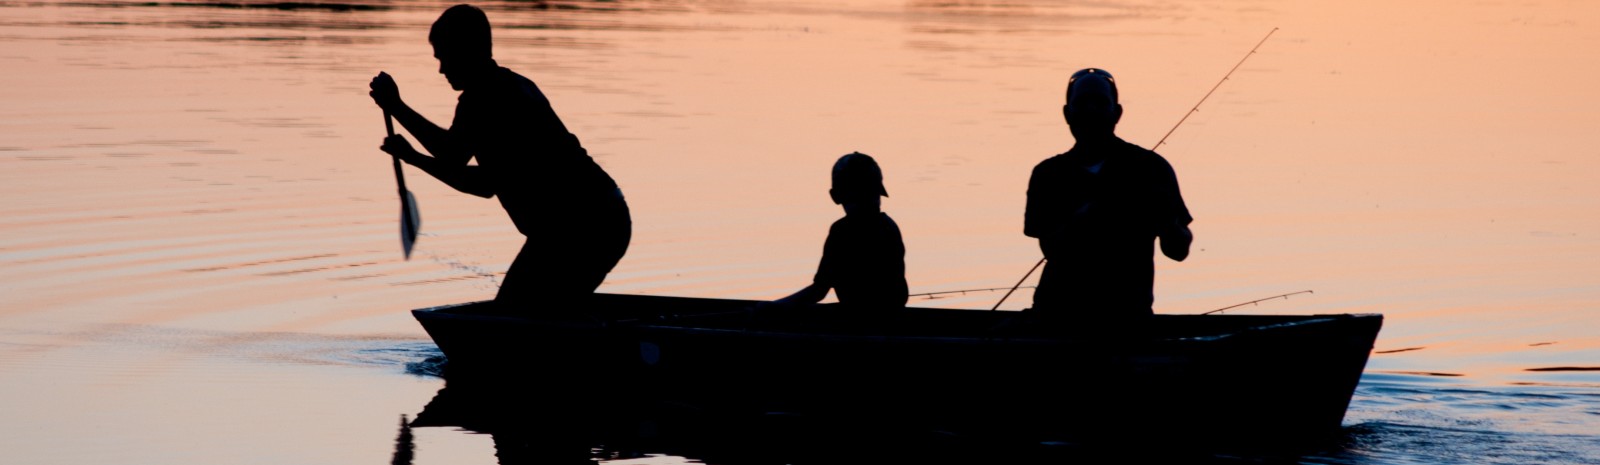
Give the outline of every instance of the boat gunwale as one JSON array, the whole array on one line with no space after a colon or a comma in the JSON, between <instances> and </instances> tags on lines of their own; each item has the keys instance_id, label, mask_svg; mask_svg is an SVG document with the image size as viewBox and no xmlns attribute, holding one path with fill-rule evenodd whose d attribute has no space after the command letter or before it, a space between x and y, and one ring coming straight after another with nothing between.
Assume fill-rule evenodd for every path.
<instances>
[{"instance_id":1,"label":"boat gunwale","mask_svg":"<svg viewBox=\"0 0 1600 465\"><path fill-rule=\"evenodd\" d=\"M580 320L544 319L523 315L503 315L463 312L459 310L494 302L486 300L412 309L413 317L444 320L495 322L514 322L566 329L577 328L605 330L662 330L685 334L709 334L778 339L840 340L881 343L933 343L975 345L1005 344L1012 345L1088 345L1087 341L1072 337L1013 337L984 335L978 336L926 336L871 334L844 334L808 331L719 328L678 324L667 322L656 323L633 320L609 321L598 319L587 321ZM1328 324L1344 320L1381 319L1384 315L1376 313L1281 315L1217 314L1155 314L1156 318L1196 319L1227 319L1259 317L1302 318L1297 320L1239 327L1217 334L1166 337L1143 339L1142 344L1172 344L1213 343L1253 334L1260 334L1298 327ZM604 294L628 296L632 298L655 298L756 303L762 301L671 296ZM989 312L984 310L929 307L907 307L909 308L956 312ZM740 311L731 311L722 314L736 314Z\"/></svg>"}]
</instances>

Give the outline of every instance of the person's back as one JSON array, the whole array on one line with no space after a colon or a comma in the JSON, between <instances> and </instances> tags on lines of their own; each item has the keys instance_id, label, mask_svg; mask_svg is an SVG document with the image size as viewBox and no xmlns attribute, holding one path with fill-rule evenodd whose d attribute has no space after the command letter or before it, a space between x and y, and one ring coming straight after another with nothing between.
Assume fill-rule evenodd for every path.
<instances>
[{"instance_id":1,"label":"person's back","mask_svg":"<svg viewBox=\"0 0 1600 465\"><path fill-rule=\"evenodd\" d=\"M896 223L884 212L847 215L831 225L814 282L832 287L842 305L853 307L870 308L903 308L908 300L908 286L904 277L904 247L901 233Z\"/></svg>"},{"instance_id":2,"label":"person's back","mask_svg":"<svg viewBox=\"0 0 1600 465\"><path fill-rule=\"evenodd\" d=\"M520 232L530 237L553 234L584 235L594 221L587 221L597 209L604 210L622 202L616 183L587 153L576 136L570 133L554 111L549 101L532 81L508 69L499 67L479 86L463 90L449 134L465 148L473 152L480 166L485 168L498 187L496 195Z\"/></svg>"},{"instance_id":3,"label":"person's back","mask_svg":"<svg viewBox=\"0 0 1600 465\"><path fill-rule=\"evenodd\" d=\"M1112 132L1121 114L1113 80L1101 70L1093 69L1078 72L1068 87L1069 102L1064 111L1077 143L1071 150L1039 163L1030 178L1024 233L1038 239L1048 262L1035 293L1034 310L1058 315L1062 310L1073 309L1072 316L1097 319L1120 319L1147 316L1152 313L1154 268L1152 257L1153 241L1160 237L1163 253L1176 261L1186 258L1192 237L1187 227L1192 220L1180 194L1173 169L1162 156L1119 139Z\"/></svg>"},{"instance_id":4,"label":"person's back","mask_svg":"<svg viewBox=\"0 0 1600 465\"><path fill-rule=\"evenodd\" d=\"M1086 158L1094 158L1078 149L1047 159L1035 168L1030 185L1025 234L1038 238L1046 258L1055 264L1036 295L1036 307L1069 306L1115 311L1151 309L1153 280L1152 242L1160 234L1162 218L1170 218L1184 207L1175 190L1176 182L1169 164L1155 153L1119 140L1114 145L1098 149L1105 158L1094 173L1082 167ZM1080 215L1074 215L1079 208L1093 204Z\"/></svg>"},{"instance_id":5,"label":"person's back","mask_svg":"<svg viewBox=\"0 0 1600 465\"><path fill-rule=\"evenodd\" d=\"M902 309L908 300L908 286L905 279L904 246L900 230L895 222L881 210L881 196L888 196L883 186L881 170L871 157L861 153L851 153L840 158L834 165L830 195L846 211L846 216L833 223L825 243L823 255L811 285L776 302L788 304L809 304L819 302L832 288L842 306L854 309Z\"/></svg>"}]
</instances>

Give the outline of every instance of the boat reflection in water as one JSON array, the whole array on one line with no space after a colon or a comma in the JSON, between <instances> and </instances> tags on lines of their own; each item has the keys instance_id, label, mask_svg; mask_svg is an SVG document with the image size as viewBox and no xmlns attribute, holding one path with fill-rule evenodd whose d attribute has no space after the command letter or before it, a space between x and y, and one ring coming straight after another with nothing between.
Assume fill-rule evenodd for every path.
<instances>
[{"instance_id":1,"label":"boat reflection in water","mask_svg":"<svg viewBox=\"0 0 1600 465\"><path fill-rule=\"evenodd\" d=\"M488 378L452 378L411 422L402 421L393 464L412 465L411 428L429 427L457 428L490 435L499 465L542 464L592 464L606 461L668 456L709 464L895 463L944 464L1045 463L1183 463L1220 464L1303 463L1308 458L1337 455L1343 434L1321 443L1298 442L1291 446L1259 445L1248 450L1226 445L1213 447L1192 443L1169 443L1160 438L1128 437L1090 441L1051 440L1036 436L1010 436L1017 428L997 428L990 432L954 432L912 422L842 416L821 417L773 412L737 412L727 409L706 410L682 404L616 396L624 394L618 389L587 390L582 382L554 389L547 382ZM644 389L625 380L605 380L630 389Z\"/></svg>"},{"instance_id":2,"label":"boat reflection in water","mask_svg":"<svg viewBox=\"0 0 1600 465\"><path fill-rule=\"evenodd\" d=\"M402 420L402 430L396 445L395 464L409 464L411 455L410 427L455 427L486 434L492 438L498 462L502 464L575 464L592 463L596 457L591 453L604 436L594 427L605 424L602 419L610 416L589 409L588 405L601 405L584 400L549 395L551 391L532 384L506 380L485 380L481 382L451 380L408 425Z\"/></svg>"},{"instance_id":3,"label":"boat reflection in water","mask_svg":"<svg viewBox=\"0 0 1600 465\"><path fill-rule=\"evenodd\" d=\"M1015 313L913 308L894 313L866 314L828 306L754 309L756 301L600 294L583 317L510 315L484 302L413 311L448 358L447 386L413 425L450 425L493 434L502 462L519 463L520 457L592 459L595 446L615 454L643 451L687 456L712 462L740 462L741 454L758 450L751 462L864 460L884 451L946 460L974 453L987 463L996 451L1031 453L1042 445L1087 444L1123 451L1159 443L1165 450L1292 451L1338 437L1342 419L1382 322L1379 315L1256 316L1160 315L1134 329L1112 331L1084 322L1016 322Z\"/></svg>"},{"instance_id":4,"label":"boat reflection in water","mask_svg":"<svg viewBox=\"0 0 1600 465\"><path fill-rule=\"evenodd\" d=\"M643 389L624 380L606 380L615 390L574 380L574 384L554 388L549 381L524 381L487 377L453 377L410 423L403 420L393 463L410 465L412 454L410 427L451 427L491 435L498 464L586 464L601 461L660 456L676 456L706 463L756 464L878 461L888 463L910 460L922 463L959 461L977 463L968 459L978 450L965 447L963 440L939 431L845 421L839 418L816 418L772 412L732 413L728 410L707 410L678 403L650 400L621 391Z\"/></svg>"}]
</instances>

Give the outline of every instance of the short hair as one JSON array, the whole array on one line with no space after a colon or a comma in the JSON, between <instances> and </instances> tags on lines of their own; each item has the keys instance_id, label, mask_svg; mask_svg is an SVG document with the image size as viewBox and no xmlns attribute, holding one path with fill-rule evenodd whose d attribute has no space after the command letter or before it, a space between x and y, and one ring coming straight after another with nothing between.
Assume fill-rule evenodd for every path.
<instances>
[{"instance_id":1,"label":"short hair","mask_svg":"<svg viewBox=\"0 0 1600 465\"><path fill-rule=\"evenodd\" d=\"M1080 82L1090 79L1102 79L1108 84L1110 102L1107 102L1114 105L1118 103L1118 92L1115 79L1110 73L1102 69L1094 68L1087 68L1076 72L1069 78L1066 90L1065 101L1070 103L1075 86Z\"/></svg>"},{"instance_id":2,"label":"short hair","mask_svg":"<svg viewBox=\"0 0 1600 465\"><path fill-rule=\"evenodd\" d=\"M492 47L490 27L486 14L479 8L466 4L458 4L447 9L432 25L429 36L430 43L453 54L473 57L492 58Z\"/></svg>"}]
</instances>

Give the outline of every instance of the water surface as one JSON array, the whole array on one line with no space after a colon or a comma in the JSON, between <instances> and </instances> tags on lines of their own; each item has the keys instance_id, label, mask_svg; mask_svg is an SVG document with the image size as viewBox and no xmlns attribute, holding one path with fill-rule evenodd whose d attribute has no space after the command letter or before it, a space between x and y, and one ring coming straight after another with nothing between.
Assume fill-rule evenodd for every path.
<instances>
[{"instance_id":1,"label":"water surface","mask_svg":"<svg viewBox=\"0 0 1600 465\"><path fill-rule=\"evenodd\" d=\"M1297 459L1314 463L1589 463L1600 461L1600 371L1600 312L1600 176L1599 89L1600 7L1589 2L1342 2L1335 4L1259 1L623 1L488 2L499 61L539 82L567 124L626 192L636 220L633 246L601 291L757 299L783 296L809 282L829 223L843 213L827 200L827 170L838 155L860 150L880 160L891 196L883 206L905 231L912 293L1011 285L1040 256L1035 244L1020 234L1025 181L1033 164L1071 145L1058 109L1066 75L1092 65L1116 72L1127 111L1118 133L1151 146L1271 28L1281 29L1159 150L1174 164L1195 220L1195 253L1184 263L1157 261L1157 312L1192 313L1306 288L1316 292L1231 311L1278 314L1383 312L1387 323L1347 419L1348 446ZM435 121L448 121L455 101L426 45L427 26L448 3L406 1L302 4L4 1L0 11L0 278L8 303L0 309L0 446L15 463L378 463L391 459L397 416L419 412L444 382L412 367L437 353L406 309L489 298L522 241L495 203L461 195L410 170L424 232L412 261L399 257L391 165L377 149L384 127L364 85L380 69L395 76L407 101ZM416 463L493 463L487 437L443 428L416 429ZM914 301L913 305L987 309L1000 297L992 292ZM704 457L651 456L628 462L675 463ZM1032 297L1023 289L1001 308L1022 309Z\"/></svg>"}]
</instances>

